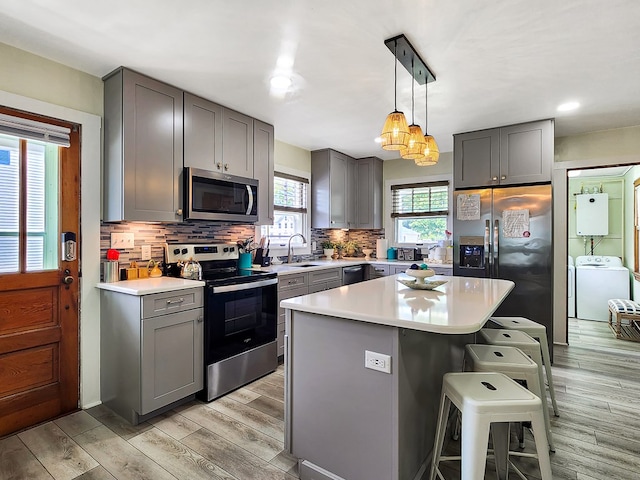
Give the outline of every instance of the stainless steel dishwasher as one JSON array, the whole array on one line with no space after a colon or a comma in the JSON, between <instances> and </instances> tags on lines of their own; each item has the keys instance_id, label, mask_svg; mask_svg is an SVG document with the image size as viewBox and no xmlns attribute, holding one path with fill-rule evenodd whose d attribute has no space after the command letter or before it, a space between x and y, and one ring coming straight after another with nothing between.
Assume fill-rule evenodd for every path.
<instances>
[{"instance_id":1,"label":"stainless steel dishwasher","mask_svg":"<svg viewBox=\"0 0 640 480\"><path fill-rule=\"evenodd\" d=\"M357 266L343 267L342 271L343 281L343 285L353 284L364 281L364 275L365 269L364 265L355 265Z\"/></svg>"}]
</instances>

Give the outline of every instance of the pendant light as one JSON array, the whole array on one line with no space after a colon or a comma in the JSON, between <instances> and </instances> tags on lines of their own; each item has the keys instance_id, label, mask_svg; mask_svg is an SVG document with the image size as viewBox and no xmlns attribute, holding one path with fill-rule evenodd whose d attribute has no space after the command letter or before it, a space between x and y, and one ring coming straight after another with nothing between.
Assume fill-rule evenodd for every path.
<instances>
[{"instance_id":1,"label":"pendant light","mask_svg":"<svg viewBox=\"0 0 640 480\"><path fill-rule=\"evenodd\" d=\"M424 154L422 158L414 160L417 166L432 166L438 163L439 157L439 149L433 136L429 135L427 130L428 122L428 81L425 85L425 134L424 138L425 142Z\"/></svg>"},{"instance_id":2,"label":"pendant light","mask_svg":"<svg viewBox=\"0 0 640 480\"><path fill-rule=\"evenodd\" d=\"M410 134L408 143L406 147L400 149L400 154L403 159L416 160L424 158L424 153L426 146L425 138L422 133L421 127L415 123L414 114L414 86L415 82L412 74L412 123L409 127ZM412 73L414 70L414 61L412 57L411 63Z\"/></svg>"},{"instance_id":3,"label":"pendant light","mask_svg":"<svg viewBox=\"0 0 640 480\"><path fill-rule=\"evenodd\" d=\"M386 150L399 150L408 144L410 133L404 113L397 110L397 39L394 43L394 111L388 115L385 122L380 136L382 148Z\"/></svg>"}]
</instances>

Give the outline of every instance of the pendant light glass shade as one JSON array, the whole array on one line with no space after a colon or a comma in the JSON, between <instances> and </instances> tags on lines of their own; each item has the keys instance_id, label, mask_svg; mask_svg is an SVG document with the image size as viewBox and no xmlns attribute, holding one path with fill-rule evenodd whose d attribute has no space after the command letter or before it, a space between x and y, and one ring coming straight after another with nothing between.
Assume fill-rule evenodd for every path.
<instances>
[{"instance_id":1,"label":"pendant light glass shade","mask_svg":"<svg viewBox=\"0 0 640 480\"><path fill-rule=\"evenodd\" d=\"M410 133L406 119L403 113L396 110L388 115L384 124L381 135L380 134L382 148L386 150L399 150L406 147L409 141Z\"/></svg>"},{"instance_id":2,"label":"pendant light glass shade","mask_svg":"<svg viewBox=\"0 0 640 480\"><path fill-rule=\"evenodd\" d=\"M425 138L419 125L413 124L409 126L410 135L408 145L400 150L401 157L404 159L415 160L424 157L424 152L427 145L425 141Z\"/></svg>"},{"instance_id":3,"label":"pendant light glass shade","mask_svg":"<svg viewBox=\"0 0 640 480\"><path fill-rule=\"evenodd\" d=\"M421 166L432 166L438 163L439 157L439 149L435 140L432 136L427 134L424 137L426 144L424 151L424 156L419 159L415 159L416 165Z\"/></svg>"}]
</instances>

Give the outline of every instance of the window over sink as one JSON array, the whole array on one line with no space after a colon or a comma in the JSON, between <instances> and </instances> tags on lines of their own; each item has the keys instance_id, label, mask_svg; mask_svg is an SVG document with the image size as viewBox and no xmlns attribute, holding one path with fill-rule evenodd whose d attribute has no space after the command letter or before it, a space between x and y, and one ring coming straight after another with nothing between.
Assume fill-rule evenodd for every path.
<instances>
[{"instance_id":1,"label":"window over sink","mask_svg":"<svg viewBox=\"0 0 640 480\"><path fill-rule=\"evenodd\" d=\"M256 228L256 238L267 237L270 241L270 256L283 256L287 254L287 247L290 236L301 233L308 242L303 243L299 236L293 238L291 243L295 254L310 254L310 225L308 213L309 179L300 172L294 172L287 169L281 168L274 172L274 225L264 225Z\"/></svg>"}]
</instances>

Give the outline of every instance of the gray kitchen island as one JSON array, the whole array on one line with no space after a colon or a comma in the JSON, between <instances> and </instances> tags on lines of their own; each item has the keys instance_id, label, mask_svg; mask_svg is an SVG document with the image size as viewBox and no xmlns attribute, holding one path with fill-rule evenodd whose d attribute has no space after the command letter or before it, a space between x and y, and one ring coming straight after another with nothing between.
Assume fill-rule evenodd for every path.
<instances>
[{"instance_id":1,"label":"gray kitchen island","mask_svg":"<svg viewBox=\"0 0 640 480\"><path fill-rule=\"evenodd\" d=\"M434 440L442 377L446 372L462 370L464 344L470 343L514 286L511 281L462 277L434 276L429 280L447 280L434 290L411 289L396 280L410 278L400 274L281 301L281 306L286 309L285 380L285 446L298 460L301 480L419 480L428 468Z\"/></svg>"}]
</instances>

